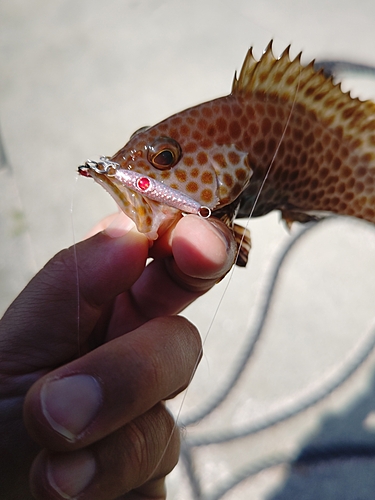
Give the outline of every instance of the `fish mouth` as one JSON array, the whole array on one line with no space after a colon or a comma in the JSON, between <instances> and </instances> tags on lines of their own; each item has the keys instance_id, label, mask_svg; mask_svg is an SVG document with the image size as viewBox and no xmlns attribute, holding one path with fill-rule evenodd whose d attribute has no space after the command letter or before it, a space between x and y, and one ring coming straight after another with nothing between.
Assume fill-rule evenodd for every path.
<instances>
[{"instance_id":1,"label":"fish mouth","mask_svg":"<svg viewBox=\"0 0 375 500\"><path fill-rule=\"evenodd\" d=\"M182 216L181 212L178 209L161 204L148 198L140 193L125 186L114 177L98 171L86 165L78 167L79 174L87 177L91 177L107 191L117 203L120 208L135 224L139 232L144 233L149 240L155 240L163 234L172 224Z\"/></svg>"}]
</instances>

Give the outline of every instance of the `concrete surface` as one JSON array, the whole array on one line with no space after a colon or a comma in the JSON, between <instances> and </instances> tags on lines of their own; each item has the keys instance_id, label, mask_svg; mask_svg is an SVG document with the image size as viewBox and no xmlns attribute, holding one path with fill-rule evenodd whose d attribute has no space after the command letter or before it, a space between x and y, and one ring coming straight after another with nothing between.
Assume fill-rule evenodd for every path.
<instances>
[{"instance_id":1,"label":"concrete surface","mask_svg":"<svg viewBox=\"0 0 375 500\"><path fill-rule=\"evenodd\" d=\"M114 153L125 143L133 131L191 105L229 93L234 70L239 69L248 47L252 44L258 57L272 37L278 54L291 42L293 55L303 50L305 63L314 58L343 59L375 65L373 22L375 18L375 2L359 1L193 0L106 0L3 0L0 4L0 127L1 131L0 170L0 308L2 312L35 271L58 250L79 240L97 220L115 210L114 203L100 187L76 175L76 167L86 159ZM375 307L375 230L369 225L348 220L327 221L309 232L295 245L284 262L259 344L240 380L220 406L195 425L187 424L223 390L257 323L272 272L282 251L300 229L296 227L289 236L276 214L249 222L254 245L248 270L236 270L225 292L227 280L185 312L205 337L205 354L195 379L186 396L170 404L182 423L186 424L184 459L168 480L171 499L334 500L375 498L375 421L374 355L370 353L374 339L373 322ZM352 78L345 84L359 96L375 98L375 80ZM308 409L260 432L254 431L320 396L326 391L331 394ZM305 450L309 458L294 466L289 464ZM353 375L332 392L332 388L353 371ZM230 485L249 477L228 491Z\"/></svg>"}]
</instances>

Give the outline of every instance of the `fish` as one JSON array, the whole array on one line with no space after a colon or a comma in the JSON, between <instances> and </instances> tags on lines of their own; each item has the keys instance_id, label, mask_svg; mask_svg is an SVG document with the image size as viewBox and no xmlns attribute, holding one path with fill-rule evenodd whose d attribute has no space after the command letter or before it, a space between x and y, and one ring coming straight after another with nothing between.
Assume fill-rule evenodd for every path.
<instances>
[{"instance_id":1,"label":"fish","mask_svg":"<svg viewBox=\"0 0 375 500\"><path fill-rule=\"evenodd\" d=\"M277 209L288 226L295 222L305 223L316 220L328 213L357 217L375 224L375 102L354 98L321 69L317 70L313 61L305 66L301 61L302 52L291 60L289 45L277 59L274 55L271 41L258 61L250 48L239 73L235 73L230 94L195 106L175 114L153 126L140 129L133 134L127 144L111 157L102 157L99 162L88 161L79 167L79 172L101 184L112 196L121 208L134 222L139 230L152 240L156 239L173 223L185 213L195 213L203 217L217 217L230 227L240 248L236 264L246 266L251 245L249 231L235 223L236 219L261 216Z\"/></svg>"}]
</instances>

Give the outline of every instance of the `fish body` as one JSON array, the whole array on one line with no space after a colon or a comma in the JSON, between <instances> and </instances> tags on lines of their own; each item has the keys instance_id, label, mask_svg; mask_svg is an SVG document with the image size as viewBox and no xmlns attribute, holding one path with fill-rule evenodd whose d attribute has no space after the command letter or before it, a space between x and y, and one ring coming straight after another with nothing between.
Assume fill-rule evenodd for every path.
<instances>
[{"instance_id":1,"label":"fish body","mask_svg":"<svg viewBox=\"0 0 375 500\"><path fill-rule=\"evenodd\" d=\"M301 65L301 54L291 61L288 47L278 59L274 58L271 42L258 62L253 56L252 49L248 52L239 76L235 76L230 94L182 111L151 127L142 129L134 134L126 145L110 159L122 170L135 171L179 191L207 209L232 227L240 241L243 231L233 224L236 217L260 216L275 209L280 210L288 225L294 221L307 222L320 212L329 212L358 217L375 223L375 106L373 102L353 99L321 71L315 71L313 62L306 66ZM116 200L125 213L133 219L139 230L154 239L182 213L178 208L167 206L127 187L113 177L90 171L90 175L104 186ZM240 266L246 264L248 247L241 256Z\"/></svg>"}]
</instances>

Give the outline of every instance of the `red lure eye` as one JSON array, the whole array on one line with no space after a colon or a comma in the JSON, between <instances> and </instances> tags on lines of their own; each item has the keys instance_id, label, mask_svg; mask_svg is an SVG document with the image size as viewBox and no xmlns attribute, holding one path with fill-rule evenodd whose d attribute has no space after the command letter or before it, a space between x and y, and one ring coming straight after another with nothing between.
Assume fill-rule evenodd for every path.
<instances>
[{"instance_id":1,"label":"red lure eye","mask_svg":"<svg viewBox=\"0 0 375 500\"><path fill-rule=\"evenodd\" d=\"M182 153L181 148L178 142L171 138L165 137L158 137L148 148L147 157L149 162L156 168L160 170L166 170L171 168L176 165L180 158Z\"/></svg>"}]
</instances>

